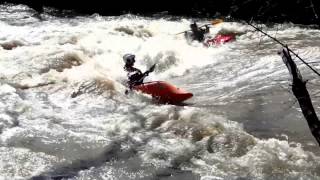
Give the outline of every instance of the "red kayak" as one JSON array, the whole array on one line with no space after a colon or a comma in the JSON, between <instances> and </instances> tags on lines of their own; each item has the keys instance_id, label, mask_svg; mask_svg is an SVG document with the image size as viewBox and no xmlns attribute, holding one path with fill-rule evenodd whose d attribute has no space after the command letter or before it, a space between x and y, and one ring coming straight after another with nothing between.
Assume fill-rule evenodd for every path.
<instances>
[{"instance_id":1,"label":"red kayak","mask_svg":"<svg viewBox=\"0 0 320 180\"><path fill-rule=\"evenodd\" d=\"M175 86L163 81L155 81L153 82L149 82L139 85L133 87L134 90L137 90L142 92L148 94L152 95L152 97L164 103L177 104L182 102L192 97L194 95L182 89L175 87Z\"/></svg>"},{"instance_id":2,"label":"red kayak","mask_svg":"<svg viewBox=\"0 0 320 180\"><path fill-rule=\"evenodd\" d=\"M205 44L207 46L217 45L222 44L233 41L234 39L235 41L235 35L229 34L231 35L222 35L220 34L218 35L213 38L206 41Z\"/></svg>"}]
</instances>

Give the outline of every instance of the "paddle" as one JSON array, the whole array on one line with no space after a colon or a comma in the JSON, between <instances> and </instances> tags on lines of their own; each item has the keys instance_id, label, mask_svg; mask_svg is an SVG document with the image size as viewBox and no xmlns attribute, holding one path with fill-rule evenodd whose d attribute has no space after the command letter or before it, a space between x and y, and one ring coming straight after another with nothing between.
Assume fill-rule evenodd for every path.
<instances>
[{"instance_id":1,"label":"paddle","mask_svg":"<svg viewBox=\"0 0 320 180\"><path fill-rule=\"evenodd\" d=\"M155 68L156 64L156 62L153 66L152 65L148 71L148 73L153 72Z\"/></svg>"},{"instance_id":2,"label":"paddle","mask_svg":"<svg viewBox=\"0 0 320 180\"><path fill-rule=\"evenodd\" d=\"M153 72L155 68L156 64L155 64L148 69L150 70L147 70L144 74L143 78L141 79L144 79L147 75L148 77L149 73Z\"/></svg>"},{"instance_id":3,"label":"paddle","mask_svg":"<svg viewBox=\"0 0 320 180\"><path fill-rule=\"evenodd\" d=\"M210 25L216 25L221 23L224 21L221 19L214 19L216 20L212 20L211 23L205 24L201 26L197 27L199 28ZM175 35L181 34L185 32L190 31L191 30L187 30L176 34Z\"/></svg>"},{"instance_id":4,"label":"paddle","mask_svg":"<svg viewBox=\"0 0 320 180\"><path fill-rule=\"evenodd\" d=\"M156 64L155 64L148 69L150 70L147 70L147 71L143 73L143 75L140 79L139 81L136 82L141 82L142 83L145 77L146 78L149 74L149 73L153 72L155 68Z\"/></svg>"}]
</instances>

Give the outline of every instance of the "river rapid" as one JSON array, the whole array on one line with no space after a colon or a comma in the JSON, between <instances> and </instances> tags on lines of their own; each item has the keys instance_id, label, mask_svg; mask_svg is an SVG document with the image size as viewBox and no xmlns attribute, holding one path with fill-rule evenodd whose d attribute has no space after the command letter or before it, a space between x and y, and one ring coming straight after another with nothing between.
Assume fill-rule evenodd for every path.
<instances>
[{"instance_id":1,"label":"river rapid","mask_svg":"<svg viewBox=\"0 0 320 180\"><path fill-rule=\"evenodd\" d=\"M223 22L210 28L210 36L223 32L232 32L237 34L236 41L208 48L197 42L188 43L183 35L174 35L188 29L192 19L177 17L150 18L128 14L120 16L102 16L95 14L90 16L56 17L44 12L39 20L27 6L15 5L0 5L0 179L140 179L199 179L204 180L277 179L281 180L308 179L313 180L320 179L320 149L311 134L291 90L289 73L277 52L282 49L279 45L242 22ZM157 63L156 70L144 81L166 81L195 94L193 98L180 105L159 104L152 100L150 96L135 92L125 95L126 74L123 68L122 56L127 53L136 54L136 67L145 70L153 64ZM303 27L289 23L272 25L256 24L262 29L286 44L316 68L320 68L320 31L309 27ZM297 60L298 65L305 79L308 79L308 88L314 103L315 110L319 112L319 78ZM209 23L210 19L196 19L199 24ZM75 98L70 97L76 92Z\"/></svg>"}]
</instances>

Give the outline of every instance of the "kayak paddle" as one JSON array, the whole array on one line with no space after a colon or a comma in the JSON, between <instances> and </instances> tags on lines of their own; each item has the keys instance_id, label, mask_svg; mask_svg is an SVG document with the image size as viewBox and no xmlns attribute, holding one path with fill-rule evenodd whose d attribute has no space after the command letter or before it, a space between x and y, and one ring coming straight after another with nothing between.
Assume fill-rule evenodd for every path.
<instances>
[{"instance_id":1,"label":"kayak paddle","mask_svg":"<svg viewBox=\"0 0 320 180\"><path fill-rule=\"evenodd\" d=\"M201 26L197 27L199 28L210 25L216 25L221 23L224 21L221 19L214 19L216 20L212 20L211 23L205 24ZM190 31L191 30L187 30L176 34L175 35L181 34L185 32Z\"/></svg>"}]
</instances>

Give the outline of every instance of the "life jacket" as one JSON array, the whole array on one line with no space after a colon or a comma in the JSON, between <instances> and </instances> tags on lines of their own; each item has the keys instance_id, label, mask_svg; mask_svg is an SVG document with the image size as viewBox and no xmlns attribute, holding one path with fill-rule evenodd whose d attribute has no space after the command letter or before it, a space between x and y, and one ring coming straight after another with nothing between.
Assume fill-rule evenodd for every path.
<instances>
[{"instance_id":1,"label":"life jacket","mask_svg":"<svg viewBox=\"0 0 320 180\"><path fill-rule=\"evenodd\" d=\"M130 88L135 85L138 85L143 83L142 80L143 82L142 76L143 78L143 73L138 69L134 67L130 66L125 66L124 68L128 73L127 72L128 81L129 82L127 82Z\"/></svg>"}]
</instances>

